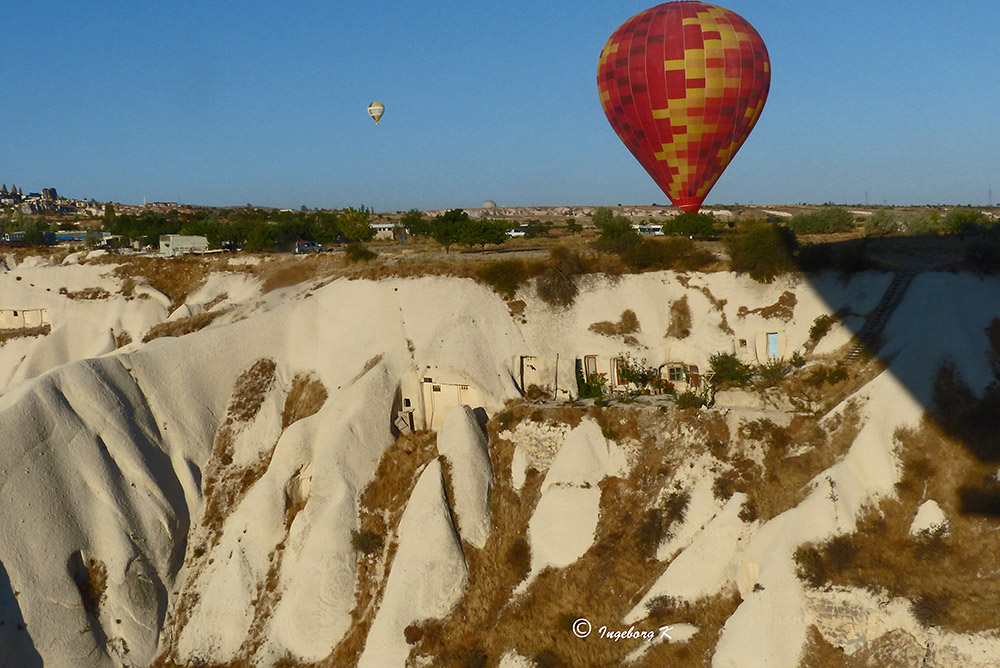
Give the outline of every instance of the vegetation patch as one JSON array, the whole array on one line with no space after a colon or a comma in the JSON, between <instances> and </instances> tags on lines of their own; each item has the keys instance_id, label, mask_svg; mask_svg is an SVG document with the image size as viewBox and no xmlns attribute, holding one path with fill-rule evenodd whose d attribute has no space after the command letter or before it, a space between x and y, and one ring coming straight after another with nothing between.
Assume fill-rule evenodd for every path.
<instances>
[{"instance_id":1,"label":"vegetation patch","mask_svg":"<svg viewBox=\"0 0 1000 668\"><path fill-rule=\"evenodd\" d=\"M229 311L229 309L222 309L214 311L207 311L183 318L162 322L151 327L143 337L143 343L159 338L168 337L179 337L199 331L207 327L218 318Z\"/></svg>"},{"instance_id":2,"label":"vegetation patch","mask_svg":"<svg viewBox=\"0 0 1000 668\"><path fill-rule=\"evenodd\" d=\"M106 597L107 587L107 569L105 564L100 560L94 558L84 561L79 553L75 553L71 561L71 567L84 609L97 620L100 616L101 607Z\"/></svg>"},{"instance_id":3,"label":"vegetation patch","mask_svg":"<svg viewBox=\"0 0 1000 668\"><path fill-rule=\"evenodd\" d=\"M624 264L634 272L669 270L684 271L700 271L716 262L715 254L705 249L698 248L693 240L683 238L653 239L643 239L637 243L626 245L619 253Z\"/></svg>"},{"instance_id":4,"label":"vegetation patch","mask_svg":"<svg viewBox=\"0 0 1000 668\"><path fill-rule=\"evenodd\" d=\"M803 546L795 553L800 575L813 588L831 585L865 588L879 595L909 599L914 617L925 626L941 627L961 634L997 629L1000 616L1000 581L995 576L996 554L1000 553L1000 534L997 530L996 517L962 512L961 489L966 479L982 479L995 473L995 468L978 460L962 443L949 435L928 418L918 428L900 430L895 433L904 473L896 488L896 498L886 499L866 512L857 524L857 532L817 545ZM928 499L936 500L948 520L947 530L932 530L911 536L909 529L919 506Z\"/></svg>"},{"instance_id":5,"label":"vegetation patch","mask_svg":"<svg viewBox=\"0 0 1000 668\"><path fill-rule=\"evenodd\" d=\"M793 292L785 291L774 304L752 310L742 306L738 310L737 315L741 318L751 314L757 314L764 318L777 318L787 322L793 318L794 313L794 309L797 303L797 297Z\"/></svg>"},{"instance_id":6,"label":"vegetation patch","mask_svg":"<svg viewBox=\"0 0 1000 668\"><path fill-rule=\"evenodd\" d=\"M625 343L629 345L638 345L637 339L632 335L640 330L639 322L635 312L630 309L626 309L622 313L618 322L602 321L593 323L588 327L589 331L602 335L612 337L622 337Z\"/></svg>"},{"instance_id":7,"label":"vegetation patch","mask_svg":"<svg viewBox=\"0 0 1000 668\"><path fill-rule=\"evenodd\" d=\"M51 331L51 325L44 325L40 327L15 329L4 329L0 330L0 346L11 340L22 338L31 338L48 335Z\"/></svg>"},{"instance_id":8,"label":"vegetation patch","mask_svg":"<svg viewBox=\"0 0 1000 668\"><path fill-rule=\"evenodd\" d=\"M309 374L297 374L293 380L291 389L285 400L281 418L282 429L286 428L295 422L315 414L321 409L328 397L327 390L320 380Z\"/></svg>"},{"instance_id":9,"label":"vegetation patch","mask_svg":"<svg viewBox=\"0 0 1000 668\"><path fill-rule=\"evenodd\" d=\"M59 294L63 295L71 299L79 301L100 300L108 299L112 296L108 291L103 288L97 287L90 287L75 291L71 291L64 287L59 289Z\"/></svg>"},{"instance_id":10,"label":"vegetation patch","mask_svg":"<svg viewBox=\"0 0 1000 668\"><path fill-rule=\"evenodd\" d=\"M422 470L436 455L436 433L428 431L418 431L398 438L383 454L372 480L360 495L358 527L351 532L351 543L358 556L354 607L351 612L352 623L347 633L328 658L314 665L336 668L342 666L355 665L363 649L387 582L396 548L393 539L407 502Z\"/></svg>"},{"instance_id":11,"label":"vegetation patch","mask_svg":"<svg viewBox=\"0 0 1000 668\"><path fill-rule=\"evenodd\" d=\"M550 306L554 306L566 308L572 305L579 290L576 278L586 272L584 261L580 255L564 246L557 246L552 249L544 270L535 280L536 291L540 299Z\"/></svg>"},{"instance_id":12,"label":"vegetation patch","mask_svg":"<svg viewBox=\"0 0 1000 668\"><path fill-rule=\"evenodd\" d=\"M276 364L272 359L259 359L248 369L239 376L234 386L227 413L228 417L227 422L248 422L256 416L262 406L268 392L275 381Z\"/></svg>"},{"instance_id":13,"label":"vegetation patch","mask_svg":"<svg viewBox=\"0 0 1000 668\"><path fill-rule=\"evenodd\" d=\"M686 294L680 299L673 301L670 306L670 323L664 337L671 338L683 339L688 337L692 330L692 315Z\"/></svg>"},{"instance_id":14,"label":"vegetation patch","mask_svg":"<svg viewBox=\"0 0 1000 668\"><path fill-rule=\"evenodd\" d=\"M476 270L476 278L489 286L504 298L512 300L519 289L531 279L538 275L542 268L540 263L530 262L514 259L493 262L483 265Z\"/></svg>"},{"instance_id":15,"label":"vegetation patch","mask_svg":"<svg viewBox=\"0 0 1000 668\"><path fill-rule=\"evenodd\" d=\"M747 274L753 279L762 283L769 283L782 274L794 271L797 267L795 256L797 245L795 234L791 229L775 224L758 221L748 221L740 225L736 234L727 238L726 243L730 255L732 271L738 274Z\"/></svg>"}]
</instances>

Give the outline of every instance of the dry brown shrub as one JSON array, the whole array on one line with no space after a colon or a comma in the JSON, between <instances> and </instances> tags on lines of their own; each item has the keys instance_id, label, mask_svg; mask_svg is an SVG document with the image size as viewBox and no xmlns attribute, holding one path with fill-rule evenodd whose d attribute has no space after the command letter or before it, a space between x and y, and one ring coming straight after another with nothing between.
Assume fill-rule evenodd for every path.
<instances>
[{"instance_id":1,"label":"dry brown shrub","mask_svg":"<svg viewBox=\"0 0 1000 668\"><path fill-rule=\"evenodd\" d=\"M380 353L367 360L361 371L356 375L351 383L355 383L377 366L377 364L381 362L384 354Z\"/></svg>"},{"instance_id":2,"label":"dry brown shrub","mask_svg":"<svg viewBox=\"0 0 1000 668\"><path fill-rule=\"evenodd\" d=\"M252 271L250 267L236 269L228 266L228 259L217 256L200 256L187 255L177 258L133 257L123 263L120 256L107 256L100 259L100 263L117 264L111 275L123 281L123 291L129 285L133 291L137 279L141 277L152 287L167 296L175 304L182 304L189 295L201 287L212 273L226 271Z\"/></svg>"},{"instance_id":3,"label":"dry brown shrub","mask_svg":"<svg viewBox=\"0 0 1000 668\"><path fill-rule=\"evenodd\" d=\"M83 565L84 572L79 575L77 584L84 608L95 618L99 618L101 606L106 598L107 584L107 569L103 561L93 558Z\"/></svg>"},{"instance_id":4,"label":"dry brown shrub","mask_svg":"<svg viewBox=\"0 0 1000 668\"><path fill-rule=\"evenodd\" d=\"M115 341L116 349L121 348L131 343L132 339L130 333L127 331L122 331L115 334Z\"/></svg>"},{"instance_id":5,"label":"dry brown shrub","mask_svg":"<svg viewBox=\"0 0 1000 668\"><path fill-rule=\"evenodd\" d=\"M850 541L854 554L847 567L839 568L832 556L829 544L818 546L826 565L824 583L865 588L891 596L910 599L912 612L922 624L938 626L959 633L978 632L996 629L1000 618L1000 581L994 576L996 557L1000 552L1000 537L994 518L962 514L958 492L965 480L995 473L995 469L976 460L961 443L948 436L928 419L917 429L899 430L896 435L903 468L902 478L897 486L897 498L884 500L859 519L857 532L839 540ZM911 537L909 529L918 507L929 498L937 501L948 519L948 530Z\"/></svg>"},{"instance_id":6,"label":"dry brown shrub","mask_svg":"<svg viewBox=\"0 0 1000 668\"><path fill-rule=\"evenodd\" d=\"M143 336L143 342L148 342L158 338L167 337L178 337L199 331L205 328L229 310L220 310L216 311L208 311L175 320L162 322L155 325Z\"/></svg>"},{"instance_id":7,"label":"dry brown shrub","mask_svg":"<svg viewBox=\"0 0 1000 668\"><path fill-rule=\"evenodd\" d=\"M665 337L670 337L680 339L686 338L691 334L692 320L692 314L686 295L680 299L672 302L670 308L670 322Z\"/></svg>"},{"instance_id":8,"label":"dry brown shrub","mask_svg":"<svg viewBox=\"0 0 1000 668\"><path fill-rule=\"evenodd\" d=\"M335 273L335 264L324 261L325 258L313 256L291 258L272 264L264 270L263 277L262 292L266 294L277 289L294 286L310 281L327 277Z\"/></svg>"},{"instance_id":9,"label":"dry brown shrub","mask_svg":"<svg viewBox=\"0 0 1000 668\"><path fill-rule=\"evenodd\" d=\"M830 466L849 449L861 427L857 404L849 404L841 418L835 421L826 429L821 426L818 417L795 415L788 427L782 427L766 419L745 423L740 430L740 438L761 442L765 447L763 470L750 460L742 459L733 462L736 473L728 474L729 479L720 483L719 492L739 491L749 495L750 508L744 507L747 513L765 521L793 507L803 500L810 491L808 483Z\"/></svg>"},{"instance_id":10,"label":"dry brown shrub","mask_svg":"<svg viewBox=\"0 0 1000 668\"><path fill-rule=\"evenodd\" d=\"M66 296L70 299L81 301L92 300L101 300L110 298L111 296L109 292L103 288L97 287L92 287L86 288L76 291L70 291L64 287L59 289L59 294Z\"/></svg>"},{"instance_id":11,"label":"dry brown shrub","mask_svg":"<svg viewBox=\"0 0 1000 668\"><path fill-rule=\"evenodd\" d=\"M793 318L794 314L794 309L797 303L797 298L795 294L787 290L778 298L777 302L771 305L750 310L743 306L738 309L737 315L741 318L751 314L758 314L764 318L777 318L787 322Z\"/></svg>"},{"instance_id":12,"label":"dry brown shrub","mask_svg":"<svg viewBox=\"0 0 1000 668\"><path fill-rule=\"evenodd\" d=\"M596 322L590 325L589 330L602 335L609 336L619 336L636 333L640 330L639 322L635 312L630 309L626 309L622 313L618 322L614 323L607 321Z\"/></svg>"},{"instance_id":13,"label":"dry brown shrub","mask_svg":"<svg viewBox=\"0 0 1000 668\"><path fill-rule=\"evenodd\" d=\"M422 633L412 649L411 660L427 657L437 666L459 665L471 647L493 659L512 649L541 665L602 666L619 665L639 641L625 640L615 643L595 638L581 640L571 633L572 621L581 616L610 625L624 616L661 572L664 564L648 557L650 548L634 539L637 525L643 521L650 499L663 498L660 529L683 514L683 494L671 496L677 490L664 488L672 478L674 463L684 458L669 435L677 429L672 416L646 406L601 409L597 415L621 439L635 439L644 446L637 452L638 459L627 480L613 477L602 480L600 511L593 545L581 559L567 568L543 570L523 595L513 601L510 594L524 576L531 556L524 535L539 496L542 474L531 469L519 494L507 484L495 485L492 497L493 527L485 549L468 551L469 589L447 619L418 624ZM638 665L689 665L712 655L719 630L739 603L739 595L729 592L676 610L678 616L665 622L690 621L701 629L686 645L658 645ZM493 419L488 425L494 471L509 470L514 444L499 438L501 426ZM653 630L662 625L651 620L635 626ZM542 421L549 421L546 407L536 408ZM520 406L510 406L507 411L524 411Z\"/></svg>"},{"instance_id":14,"label":"dry brown shrub","mask_svg":"<svg viewBox=\"0 0 1000 668\"><path fill-rule=\"evenodd\" d=\"M0 330L0 346L10 340L21 338L30 338L48 335L51 331L51 325L45 325L43 326L34 328L10 329Z\"/></svg>"},{"instance_id":15,"label":"dry brown shrub","mask_svg":"<svg viewBox=\"0 0 1000 668\"><path fill-rule=\"evenodd\" d=\"M260 359L238 377L231 395L227 413L229 421L242 422L247 422L253 419L261 408L268 392L275 381L276 363L270 359Z\"/></svg>"},{"instance_id":16,"label":"dry brown shrub","mask_svg":"<svg viewBox=\"0 0 1000 668\"><path fill-rule=\"evenodd\" d=\"M315 414L321 409L328 397L327 390L320 380L308 374L297 374L293 380L291 389L285 400L281 418L282 430L295 422Z\"/></svg>"},{"instance_id":17,"label":"dry brown shrub","mask_svg":"<svg viewBox=\"0 0 1000 668\"><path fill-rule=\"evenodd\" d=\"M799 665L803 668L869 668L869 664L859 658L860 653L853 655L847 655L844 650L833 645L826 640L815 625L810 625Z\"/></svg>"},{"instance_id":18,"label":"dry brown shrub","mask_svg":"<svg viewBox=\"0 0 1000 668\"><path fill-rule=\"evenodd\" d=\"M408 499L418 479L420 471L436 456L436 434L427 430L401 436L383 454L372 480L361 494L358 532L380 537L394 535ZM395 544L386 538L377 554L385 553L385 570L379 572L375 553L369 555L359 552L355 590L355 605L351 612L352 622L350 629L328 657L314 665L335 668L355 664L364 648L368 633L382 596L395 552Z\"/></svg>"}]
</instances>

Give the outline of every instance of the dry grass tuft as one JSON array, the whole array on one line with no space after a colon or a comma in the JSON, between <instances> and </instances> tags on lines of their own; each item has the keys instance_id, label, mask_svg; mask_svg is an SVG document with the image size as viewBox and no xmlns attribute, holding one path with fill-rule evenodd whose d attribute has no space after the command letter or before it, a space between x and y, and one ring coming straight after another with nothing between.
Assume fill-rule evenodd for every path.
<instances>
[{"instance_id":1,"label":"dry grass tuft","mask_svg":"<svg viewBox=\"0 0 1000 668\"><path fill-rule=\"evenodd\" d=\"M713 489L718 498L727 499L735 492L747 493L749 499L744 508L744 519L769 519L795 506L807 496L810 490L808 483L830 466L849 449L860 428L859 412L856 404L849 404L841 417L831 423L828 429L823 428L816 417L796 415L786 428L765 419L744 423L740 428L739 437L745 444L764 448L763 467L742 456L730 457L729 466L716 480Z\"/></svg>"},{"instance_id":2,"label":"dry grass tuft","mask_svg":"<svg viewBox=\"0 0 1000 668\"><path fill-rule=\"evenodd\" d=\"M315 414L322 408L328 397L327 390L320 380L307 374L297 374L293 380L291 388L285 400L281 418L282 429L286 428L295 422Z\"/></svg>"},{"instance_id":3,"label":"dry grass tuft","mask_svg":"<svg viewBox=\"0 0 1000 668\"><path fill-rule=\"evenodd\" d=\"M593 323L589 326L588 330L598 334L611 337L620 336L635 341L634 337L628 336L640 331L639 321L634 311L627 309L622 313L618 322L602 321Z\"/></svg>"},{"instance_id":4,"label":"dry grass tuft","mask_svg":"<svg viewBox=\"0 0 1000 668\"><path fill-rule=\"evenodd\" d=\"M158 323L152 327L143 337L143 342L148 342L158 338L167 337L179 337L202 330L228 311L228 309L214 311L208 311L175 320Z\"/></svg>"},{"instance_id":5,"label":"dry grass tuft","mask_svg":"<svg viewBox=\"0 0 1000 668\"><path fill-rule=\"evenodd\" d=\"M795 294L789 291L785 291L779 298L776 303L768 306L752 309L742 306L737 310L737 315L742 318L752 314L757 314L766 319L777 318L787 322L791 321L794 315L794 309L797 303L797 298Z\"/></svg>"},{"instance_id":6,"label":"dry grass tuft","mask_svg":"<svg viewBox=\"0 0 1000 668\"><path fill-rule=\"evenodd\" d=\"M686 294L684 297L671 303L670 310L670 322L665 337L670 337L680 339L686 338L690 335L692 326L692 315Z\"/></svg>"},{"instance_id":7,"label":"dry grass tuft","mask_svg":"<svg viewBox=\"0 0 1000 668\"><path fill-rule=\"evenodd\" d=\"M446 619L419 623L407 633L413 647L411 661L431 660L435 666L462 666L485 657L486 665L493 667L505 651L514 650L541 666L605 666L621 664L626 654L638 646L639 640L606 641L596 636L580 640L571 631L573 621L581 616L613 628L662 571L664 565L655 559L655 547L673 524L683 519L688 501L687 491L670 486L676 468L690 451L679 449L671 435L680 431L675 414L640 406L591 409L586 415L598 420L606 434L621 442L641 442L635 466L627 479L609 478L602 481L600 513L594 543L582 558L567 568L543 570L519 599L511 600L511 594L528 572L531 551L525 537L529 520L538 501L543 474L530 468L523 487L518 493L502 477L494 487L492 497L493 528L484 550L468 550L469 587L462 600ZM729 591L710 599L657 611L660 616L635 625L637 629L657 629L664 623L686 621L699 626L700 632L686 645L657 645L637 666L686 665L711 657L721 627L740 602L738 595ZM544 423L555 422L548 407L527 407L514 403L488 423L493 470L509 470L515 444L499 437L522 415ZM576 419L586 414L577 408Z\"/></svg>"},{"instance_id":8,"label":"dry grass tuft","mask_svg":"<svg viewBox=\"0 0 1000 668\"><path fill-rule=\"evenodd\" d=\"M115 333L115 341L116 349L124 347L132 342L132 337L128 331L123 331Z\"/></svg>"},{"instance_id":9,"label":"dry grass tuft","mask_svg":"<svg viewBox=\"0 0 1000 668\"><path fill-rule=\"evenodd\" d=\"M84 609L95 618L99 618L101 606L106 598L107 584L107 569L104 563L97 559L92 558L87 562L83 564L83 573L78 573L77 586L80 594Z\"/></svg>"},{"instance_id":10,"label":"dry grass tuft","mask_svg":"<svg viewBox=\"0 0 1000 668\"><path fill-rule=\"evenodd\" d=\"M267 267L264 271L263 276L262 293L267 293L279 289L293 286L327 277L335 273L336 264L329 262L324 258L316 256L307 256L284 259Z\"/></svg>"},{"instance_id":11,"label":"dry grass tuft","mask_svg":"<svg viewBox=\"0 0 1000 668\"><path fill-rule=\"evenodd\" d=\"M33 328L11 329L0 330L0 346L11 340L21 338L30 338L48 335L51 331L51 325L44 325L44 326Z\"/></svg>"},{"instance_id":12,"label":"dry grass tuft","mask_svg":"<svg viewBox=\"0 0 1000 668\"><path fill-rule=\"evenodd\" d=\"M962 444L948 435L927 419L919 429L898 431L899 455L904 468L895 499L886 499L860 519L855 533L821 545L806 546L808 566L799 568L812 586L835 585L861 587L893 597L903 597L911 600L911 611L921 624L941 627L961 634L996 629L1000 618L1000 580L996 576L996 555L1000 553L1000 537L995 518L962 513L960 490L966 480L996 473L992 467L977 460ZM948 519L948 529L911 537L908 530L918 507L929 498L938 502Z\"/></svg>"},{"instance_id":13,"label":"dry grass tuft","mask_svg":"<svg viewBox=\"0 0 1000 668\"><path fill-rule=\"evenodd\" d=\"M186 300L187 296L201 287L212 273L230 271L253 271L250 267L236 269L228 266L228 259L220 256L199 256L187 255L177 258L133 257L123 264L120 257L111 255L98 259L98 263L117 264L111 275L122 281L122 293L127 296L131 294L138 279L143 279L153 288L170 298L173 303L180 304Z\"/></svg>"},{"instance_id":14,"label":"dry grass tuft","mask_svg":"<svg viewBox=\"0 0 1000 668\"><path fill-rule=\"evenodd\" d=\"M436 455L436 434L427 430L402 436L384 453L372 480L362 493L360 499L359 527L352 533L352 541L358 554L355 606L351 612L352 622L350 629L328 658L315 665L332 668L354 665L359 658L381 599L395 552L396 546L392 540L408 499L423 469Z\"/></svg>"},{"instance_id":15,"label":"dry grass tuft","mask_svg":"<svg viewBox=\"0 0 1000 668\"><path fill-rule=\"evenodd\" d=\"M105 289L98 287L92 287L86 288L76 291L69 291L66 287L59 288L59 294L63 295L73 300L83 301L92 300L101 300L110 298L111 294Z\"/></svg>"},{"instance_id":16,"label":"dry grass tuft","mask_svg":"<svg viewBox=\"0 0 1000 668\"><path fill-rule=\"evenodd\" d=\"M227 412L229 422L248 422L254 418L263 404L267 393L275 381L276 363L269 359L260 359L240 375L234 387Z\"/></svg>"}]
</instances>

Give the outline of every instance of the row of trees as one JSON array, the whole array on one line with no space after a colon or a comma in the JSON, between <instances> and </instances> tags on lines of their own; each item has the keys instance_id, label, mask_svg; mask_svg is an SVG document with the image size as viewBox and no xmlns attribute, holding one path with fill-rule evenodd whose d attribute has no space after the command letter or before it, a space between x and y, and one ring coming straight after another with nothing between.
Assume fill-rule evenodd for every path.
<instances>
[{"instance_id":1,"label":"row of trees","mask_svg":"<svg viewBox=\"0 0 1000 668\"><path fill-rule=\"evenodd\" d=\"M240 246L252 251L262 251L277 247L288 247L300 239L324 243L369 241L375 233L370 225L372 212L366 208L349 208L338 212L328 211L275 211L253 208L200 210L191 212L173 210L163 213L147 211L137 216L116 214L110 204L105 211L103 227L105 231L154 246L158 243L159 236L167 234L185 234L205 236L211 247Z\"/></svg>"}]
</instances>

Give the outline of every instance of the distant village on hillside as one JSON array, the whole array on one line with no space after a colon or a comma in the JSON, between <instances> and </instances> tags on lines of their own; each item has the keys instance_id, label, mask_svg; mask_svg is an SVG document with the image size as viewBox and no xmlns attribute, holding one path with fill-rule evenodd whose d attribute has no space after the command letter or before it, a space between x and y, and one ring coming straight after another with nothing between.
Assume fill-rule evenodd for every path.
<instances>
[{"instance_id":1,"label":"distant village on hillside","mask_svg":"<svg viewBox=\"0 0 1000 668\"><path fill-rule=\"evenodd\" d=\"M77 215L94 217L102 215L105 206L93 200L64 199L60 198L55 188L44 188L40 192L34 192L24 195L22 189L12 185L9 189L4 183L0 188L0 206L7 210L15 208L25 215L36 215L49 213L59 215Z\"/></svg>"}]
</instances>

